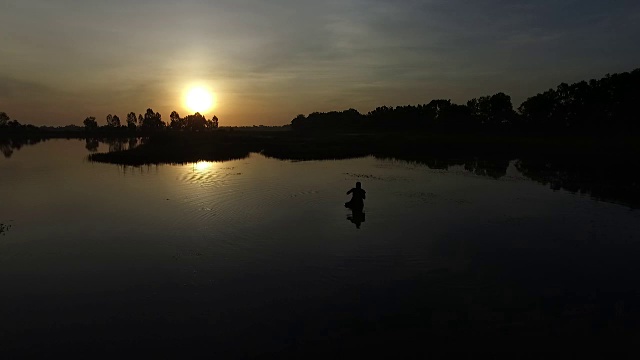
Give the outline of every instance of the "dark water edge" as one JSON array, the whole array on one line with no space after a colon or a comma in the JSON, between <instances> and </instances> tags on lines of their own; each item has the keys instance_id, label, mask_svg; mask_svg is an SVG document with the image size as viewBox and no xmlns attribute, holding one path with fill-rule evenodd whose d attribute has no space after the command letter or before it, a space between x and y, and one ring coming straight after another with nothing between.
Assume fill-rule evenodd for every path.
<instances>
[{"instance_id":1,"label":"dark water edge","mask_svg":"<svg viewBox=\"0 0 640 360\"><path fill-rule=\"evenodd\" d=\"M546 137L534 136L460 135L386 134L341 134L306 136L285 132L281 133L249 132L239 133L218 132L199 134L165 134L151 137L146 144L126 150L92 154L88 157L91 161L130 166L138 166L152 164L176 164L203 161L226 161L246 158L252 153L259 153L272 158L297 161L346 159L371 156L381 159L389 158L414 162L425 165L432 169L448 169L453 166L463 166L469 172L498 179L505 176L510 163L515 160L517 169L529 178L549 186L553 190L562 190L589 195L595 199L622 204L634 208L640 207L640 183L637 178L640 173L634 164L640 153L640 142L635 138L615 138L599 139L592 137Z\"/></svg>"}]
</instances>

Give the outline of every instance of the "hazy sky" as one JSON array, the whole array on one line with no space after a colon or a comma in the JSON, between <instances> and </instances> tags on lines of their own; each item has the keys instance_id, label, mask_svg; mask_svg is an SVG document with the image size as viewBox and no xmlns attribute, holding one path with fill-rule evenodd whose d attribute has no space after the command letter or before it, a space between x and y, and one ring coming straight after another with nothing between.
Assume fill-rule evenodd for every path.
<instances>
[{"instance_id":1,"label":"hazy sky","mask_svg":"<svg viewBox=\"0 0 640 360\"><path fill-rule=\"evenodd\" d=\"M594 0L403 0L341 0L337 1L267 0L0 0L0 109L23 123L62 125L71 123L80 124L86 116L96 116L101 124L109 112L124 118L129 111L139 113L150 107L162 113L166 122L172 109L186 116L182 95L191 85L206 85L216 93L217 107L206 115L218 114L221 125L284 124L300 113L356 108L364 113L378 106L425 103L437 97L463 103L471 98L503 91L512 96L514 105L561 82L572 82L640 68L640 1Z\"/></svg>"}]
</instances>

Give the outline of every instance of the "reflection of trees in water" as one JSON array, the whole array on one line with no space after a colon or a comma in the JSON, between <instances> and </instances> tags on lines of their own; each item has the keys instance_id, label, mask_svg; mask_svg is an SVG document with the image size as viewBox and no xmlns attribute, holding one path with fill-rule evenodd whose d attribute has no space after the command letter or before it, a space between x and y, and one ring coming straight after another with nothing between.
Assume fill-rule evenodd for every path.
<instances>
[{"instance_id":1,"label":"reflection of trees in water","mask_svg":"<svg viewBox=\"0 0 640 360\"><path fill-rule=\"evenodd\" d=\"M117 165L119 169L120 170L121 170L123 174L146 174L157 173L160 166L163 166L159 164L155 164L153 165L137 166L121 165Z\"/></svg>"},{"instance_id":2,"label":"reflection of trees in water","mask_svg":"<svg viewBox=\"0 0 640 360\"><path fill-rule=\"evenodd\" d=\"M448 170L452 167L457 166L461 166L467 171L476 175L481 176L490 177L496 179L505 176L511 160L510 158L487 158L475 157L467 159L452 159L432 157L431 158L413 159L412 162L424 165L431 169L440 170ZM401 158L397 158L400 160L405 160Z\"/></svg>"},{"instance_id":3,"label":"reflection of trees in water","mask_svg":"<svg viewBox=\"0 0 640 360\"><path fill-rule=\"evenodd\" d=\"M86 143L85 148L90 152L97 152L99 147L99 140L94 138L86 138L85 141Z\"/></svg>"},{"instance_id":4,"label":"reflection of trees in water","mask_svg":"<svg viewBox=\"0 0 640 360\"><path fill-rule=\"evenodd\" d=\"M242 159L248 157L251 152L258 152L261 148L259 144L241 141L206 141L193 146L193 142L204 137L190 134L182 136L159 136L152 138L140 138L140 144L131 151L114 151L89 155L91 161L133 166L139 166L151 164L182 164L201 161L225 161ZM117 150L121 145L114 141L111 148Z\"/></svg>"},{"instance_id":5,"label":"reflection of trees in water","mask_svg":"<svg viewBox=\"0 0 640 360\"><path fill-rule=\"evenodd\" d=\"M135 138L130 138L128 144L128 149L132 149L136 147L137 147L139 140L138 142L138 138L133 137Z\"/></svg>"},{"instance_id":6,"label":"reflection of trees in water","mask_svg":"<svg viewBox=\"0 0 640 360\"><path fill-rule=\"evenodd\" d=\"M607 158L603 157L586 157L572 156L556 157L524 157L515 162L516 169L524 176L537 182L547 185L554 190L564 190L575 193L585 194L600 200L624 204L633 208L640 207L640 182L633 166L633 161L624 157ZM432 169L438 169L447 170L453 166L464 166L465 170L477 175L498 179L506 175L511 159L507 158L490 158L476 157L471 159L461 160L448 160L440 158L428 158L413 161L423 164Z\"/></svg>"},{"instance_id":7,"label":"reflection of trees in water","mask_svg":"<svg viewBox=\"0 0 640 360\"><path fill-rule=\"evenodd\" d=\"M9 158L13 155L14 151L20 150L24 146L29 146L34 145L47 140L42 138L26 138L18 137L16 138L0 138L0 150L3 154L5 158Z\"/></svg>"},{"instance_id":8,"label":"reflection of trees in water","mask_svg":"<svg viewBox=\"0 0 640 360\"><path fill-rule=\"evenodd\" d=\"M633 208L640 207L640 181L633 166L633 160L623 157L608 158L602 157L582 157L576 156L552 157L548 156L534 157L528 156L515 161L515 167L525 177L548 186L554 190L564 190L575 193L585 194L600 200L624 204ZM418 159L414 157L411 162L425 165L431 169L447 170L455 166L463 166L466 171L477 175L498 179L505 176L512 159L508 157L498 158L494 157L486 158L480 156L469 159L449 159L437 157L425 157ZM407 160L400 157L394 157L400 160Z\"/></svg>"},{"instance_id":9,"label":"reflection of trees in water","mask_svg":"<svg viewBox=\"0 0 640 360\"><path fill-rule=\"evenodd\" d=\"M128 144L128 139L112 138L114 139L105 139L106 144L107 143L109 148L109 152L123 151L125 148L125 144Z\"/></svg>"},{"instance_id":10,"label":"reflection of trees in water","mask_svg":"<svg viewBox=\"0 0 640 360\"><path fill-rule=\"evenodd\" d=\"M123 138L104 138L93 137L89 138L85 138L85 147L89 152L96 153L99 149L100 143L107 143L110 152L117 151L121 151L137 147L140 143L142 139L135 137L131 138L127 137ZM13 138L0 138L0 150L5 158L11 158L15 151L19 150L24 146L32 146L48 140L48 138L32 137L17 137Z\"/></svg>"},{"instance_id":11,"label":"reflection of trees in water","mask_svg":"<svg viewBox=\"0 0 640 360\"><path fill-rule=\"evenodd\" d=\"M94 153L98 151L100 143L105 143L108 147L108 152L112 152L123 151L128 149L132 149L138 146L139 139L135 137L131 138L106 138L102 139L98 138L86 138L86 149L91 152Z\"/></svg>"},{"instance_id":12,"label":"reflection of trees in water","mask_svg":"<svg viewBox=\"0 0 640 360\"><path fill-rule=\"evenodd\" d=\"M574 157L558 157L550 159L527 157L516 161L516 168L525 176L533 180L549 186L553 190L564 190L576 193L586 194L596 199L624 204L634 208L640 206L640 184L632 161L623 157L613 157L609 158L599 157L578 158Z\"/></svg>"},{"instance_id":13,"label":"reflection of trees in water","mask_svg":"<svg viewBox=\"0 0 640 360\"><path fill-rule=\"evenodd\" d=\"M5 158L9 158L11 157L13 153L13 149L12 148L9 144L1 143L0 144L0 150L3 154Z\"/></svg>"}]
</instances>

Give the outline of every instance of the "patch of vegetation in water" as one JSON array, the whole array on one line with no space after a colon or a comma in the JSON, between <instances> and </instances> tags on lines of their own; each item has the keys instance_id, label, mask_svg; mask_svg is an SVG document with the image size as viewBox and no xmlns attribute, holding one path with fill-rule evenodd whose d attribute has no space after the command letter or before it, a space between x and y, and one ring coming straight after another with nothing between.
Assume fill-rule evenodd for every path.
<instances>
[{"instance_id":1,"label":"patch of vegetation in water","mask_svg":"<svg viewBox=\"0 0 640 360\"><path fill-rule=\"evenodd\" d=\"M0 223L0 235L5 235L5 234L11 227L11 225L7 225Z\"/></svg>"}]
</instances>

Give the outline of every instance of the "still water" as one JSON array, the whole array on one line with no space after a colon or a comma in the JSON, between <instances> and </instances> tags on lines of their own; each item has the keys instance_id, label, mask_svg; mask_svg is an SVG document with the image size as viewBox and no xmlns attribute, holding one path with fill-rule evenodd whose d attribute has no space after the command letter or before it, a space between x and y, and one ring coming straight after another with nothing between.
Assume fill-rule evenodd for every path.
<instances>
[{"instance_id":1,"label":"still water","mask_svg":"<svg viewBox=\"0 0 640 360\"><path fill-rule=\"evenodd\" d=\"M67 353L96 355L129 353L202 354L234 357L363 354L429 353L433 348L448 351L536 351L529 344L573 344L607 340L623 346L639 332L640 214L627 206L594 200L588 196L555 190L524 177L512 163L500 179L476 175L456 166L438 171L421 164L369 157L349 160L294 162L267 158L257 153L237 161L129 168L88 162L84 140L53 140L18 150L8 159L0 158L0 223L11 226L0 238L0 353L39 354ZM368 193L363 216L355 216L343 205L357 180Z\"/></svg>"}]
</instances>

